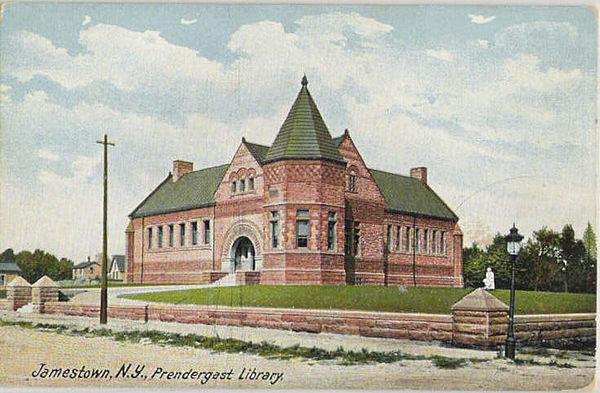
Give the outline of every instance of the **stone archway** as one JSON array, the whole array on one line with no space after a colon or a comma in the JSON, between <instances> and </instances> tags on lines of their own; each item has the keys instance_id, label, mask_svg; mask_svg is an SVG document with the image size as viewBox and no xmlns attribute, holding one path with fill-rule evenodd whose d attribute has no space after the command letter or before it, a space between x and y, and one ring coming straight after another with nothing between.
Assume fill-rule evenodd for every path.
<instances>
[{"instance_id":1,"label":"stone archway","mask_svg":"<svg viewBox=\"0 0 600 393\"><path fill-rule=\"evenodd\" d=\"M221 271L234 272L237 270L247 270L260 271L262 267L263 252L262 237L259 230L252 222L246 221L240 221L231 226L227 233L223 244L221 264ZM246 267L253 267L253 269L236 269L236 251L240 250L240 253L244 248L248 248L248 256L246 259ZM250 250L254 252L252 260L250 263Z\"/></svg>"},{"instance_id":2,"label":"stone archway","mask_svg":"<svg viewBox=\"0 0 600 393\"><path fill-rule=\"evenodd\" d=\"M245 236L241 236L236 239L233 244L231 250L231 257L233 261L232 268L234 272L239 271L255 271L255 250L253 245L249 238Z\"/></svg>"}]
</instances>

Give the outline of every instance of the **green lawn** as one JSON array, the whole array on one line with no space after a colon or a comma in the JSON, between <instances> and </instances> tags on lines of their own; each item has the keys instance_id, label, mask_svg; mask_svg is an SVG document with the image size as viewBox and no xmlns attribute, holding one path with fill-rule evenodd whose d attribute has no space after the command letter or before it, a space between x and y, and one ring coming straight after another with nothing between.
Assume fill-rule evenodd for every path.
<instances>
[{"instance_id":1,"label":"green lawn","mask_svg":"<svg viewBox=\"0 0 600 393\"><path fill-rule=\"evenodd\" d=\"M128 298L160 302L191 304L214 304L232 306L247 306L316 309L338 309L449 314L451 306L473 289L424 287L410 288L403 293L398 287L366 286L297 286L291 285L279 286L257 285L219 288L199 289L132 295ZM595 294L568 294L544 292L516 291L516 314L595 312ZM492 293L508 304L510 294L508 290L496 290Z\"/></svg>"},{"instance_id":2,"label":"green lawn","mask_svg":"<svg viewBox=\"0 0 600 393\"><path fill-rule=\"evenodd\" d=\"M111 282L109 281L107 284L108 287L135 287L146 286L150 287L155 286L161 286L184 285L191 285L188 283L164 283L160 284L154 283L146 283L142 284L138 283L133 283ZM99 288L102 286L99 284L84 284L82 285L68 285L62 286L60 287L66 289L91 288ZM196 284L201 284L200 282Z\"/></svg>"}]
</instances>

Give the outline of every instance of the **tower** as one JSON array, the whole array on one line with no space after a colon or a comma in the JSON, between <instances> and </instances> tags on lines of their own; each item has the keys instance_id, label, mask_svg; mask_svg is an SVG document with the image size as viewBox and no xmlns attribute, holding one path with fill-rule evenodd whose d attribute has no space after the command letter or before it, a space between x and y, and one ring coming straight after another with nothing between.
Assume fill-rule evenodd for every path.
<instances>
[{"instance_id":1,"label":"tower","mask_svg":"<svg viewBox=\"0 0 600 393\"><path fill-rule=\"evenodd\" d=\"M267 154L263 168L265 181L264 194L264 209L266 228L265 248L261 283L316 284L345 284L344 259L344 233L345 211L344 195L346 163L333 141L326 125L307 87L308 81L304 75L298 95Z\"/></svg>"}]
</instances>

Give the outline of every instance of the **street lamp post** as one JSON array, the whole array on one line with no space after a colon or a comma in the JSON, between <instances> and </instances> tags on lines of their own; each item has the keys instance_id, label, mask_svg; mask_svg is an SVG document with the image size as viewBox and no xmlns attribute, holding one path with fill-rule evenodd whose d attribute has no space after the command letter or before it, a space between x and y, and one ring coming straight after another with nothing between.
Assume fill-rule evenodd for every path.
<instances>
[{"instance_id":1,"label":"street lamp post","mask_svg":"<svg viewBox=\"0 0 600 393\"><path fill-rule=\"evenodd\" d=\"M515 286L515 266L516 258L521 248L521 241L523 240L523 236L518 233L518 230L513 223L513 226L510 230L510 234L506 236L507 246L507 250L511 258L511 290L510 295L509 318L509 322L506 342L505 347L505 355L506 357L514 360L515 356L515 351L516 341L514 335L514 330Z\"/></svg>"}]
</instances>

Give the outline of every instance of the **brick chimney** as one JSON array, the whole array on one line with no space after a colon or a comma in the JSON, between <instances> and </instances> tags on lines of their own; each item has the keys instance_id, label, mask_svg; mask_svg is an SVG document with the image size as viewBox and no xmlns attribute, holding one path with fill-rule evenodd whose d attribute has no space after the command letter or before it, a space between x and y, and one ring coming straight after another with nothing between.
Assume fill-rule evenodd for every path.
<instances>
[{"instance_id":1,"label":"brick chimney","mask_svg":"<svg viewBox=\"0 0 600 393\"><path fill-rule=\"evenodd\" d=\"M427 168L425 167L414 167L416 168L411 168L410 172L410 176L413 178L419 179L420 180L426 184L427 184Z\"/></svg>"},{"instance_id":2,"label":"brick chimney","mask_svg":"<svg viewBox=\"0 0 600 393\"><path fill-rule=\"evenodd\" d=\"M180 160L177 160L173 161L173 179L174 183L176 181L184 175L188 173L193 171L193 163L191 162L184 161Z\"/></svg>"}]
</instances>

